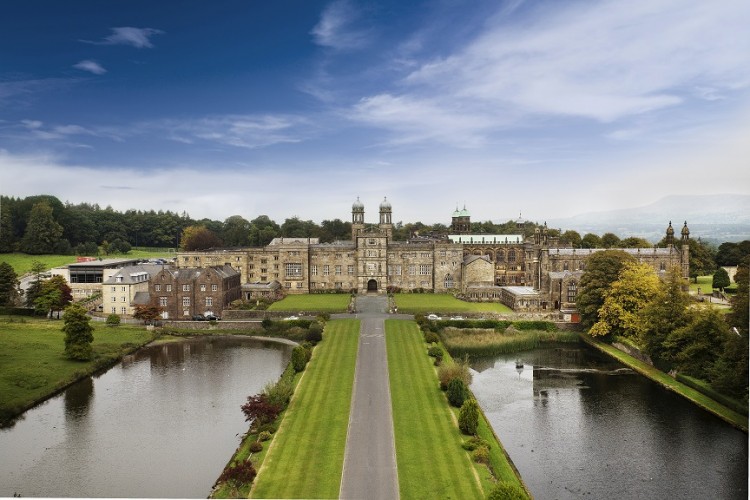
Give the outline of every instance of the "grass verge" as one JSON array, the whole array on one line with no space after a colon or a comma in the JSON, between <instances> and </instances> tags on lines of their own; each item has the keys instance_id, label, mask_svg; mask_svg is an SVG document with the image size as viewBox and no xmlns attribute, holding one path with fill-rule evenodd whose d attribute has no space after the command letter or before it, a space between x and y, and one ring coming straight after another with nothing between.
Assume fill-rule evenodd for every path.
<instances>
[{"instance_id":1,"label":"grass verge","mask_svg":"<svg viewBox=\"0 0 750 500\"><path fill-rule=\"evenodd\" d=\"M338 498L341 480L357 353L359 325L359 320L334 320L327 322L323 342L317 346L291 401L280 428L275 435L251 491L251 496L255 498Z\"/></svg>"},{"instance_id":2,"label":"grass verge","mask_svg":"<svg viewBox=\"0 0 750 500\"><path fill-rule=\"evenodd\" d=\"M63 321L11 316L2 316L0 320L0 411L0 422L5 422L77 380L93 373L117 361L124 355L153 340L154 334L141 327L124 325L117 327L108 327L101 323L94 323L93 359L87 362L73 361L64 356L64 334L61 330Z\"/></svg>"},{"instance_id":3,"label":"grass verge","mask_svg":"<svg viewBox=\"0 0 750 500\"><path fill-rule=\"evenodd\" d=\"M586 334L580 334L581 340L616 359L632 369L658 383L664 387L686 398L700 407L710 412L744 432L748 432L748 417L734 411L702 393L676 380L669 375L629 355L610 345L594 339Z\"/></svg>"},{"instance_id":4,"label":"grass verge","mask_svg":"<svg viewBox=\"0 0 750 500\"><path fill-rule=\"evenodd\" d=\"M449 294L394 294L394 299L400 313L409 313L413 314L426 313L446 314L455 313L512 313L513 311L503 304L497 303L490 303L468 302L462 301Z\"/></svg>"},{"instance_id":5,"label":"grass verge","mask_svg":"<svg viewBox=\"0 0 750 500\"><path fill-rule=\"evenodd\" d=\"M289 295L283 299L270 305L268 309L270 311L311 312L346 312L351 298L350 294L305 294L301 295Z\"/></svg>"},{"instance_id":6,"label":"grass verge","mask_svg":"<svg viewBox=\"0 0 750 500\"><path fill-rule=\"evenodd\" d=\"M386 320L386 339L400 494L400 498L484 498L482 482L488 487L491 483L486 475L480 482L478 470L461 446L463 438L454 420L445 398L439 388L435 371L426 352L426 347L416 323L406 320Z\"/></svg>"}]
</instances>

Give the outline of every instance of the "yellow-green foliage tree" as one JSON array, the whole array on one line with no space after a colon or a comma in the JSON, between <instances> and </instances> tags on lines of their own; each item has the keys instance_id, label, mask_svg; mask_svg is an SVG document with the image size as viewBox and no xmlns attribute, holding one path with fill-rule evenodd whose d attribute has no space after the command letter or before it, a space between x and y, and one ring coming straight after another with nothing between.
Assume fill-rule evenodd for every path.
<instances>
[{"instance_id":1,"label":"yellow-green foliage tree","mask_svg":"<svg viewBox=\"0 0 750 500\"><path fill-rule=\"evenodd\" d=\"M670 368L663 344L668 335L674 330L686 326L691 320L688 310L690 300L688 294L683 288L685 281L679 266L673 266L659 283L659 289L642 313L647 323L642 345L645 351L659 368L666 369Z\"/></svg>"},{"instance_id":2,"label":"yellow-green foliage tree","mask_svg":"<svg viewBox=\"0 0 750 500\"><path fill-rule=\"evenodd\" d=\"M181 248L186 251L203 250L222 246L222 242L218 235L204 226L188 226L183 231L180 244Z\"/></svg>"},{"instance_id":3,"label":"yellow-green foliage tree","mask_svg":"<svg viewBox=\"0 0 750 500\"><path fill-rule=\"evenodd\" d=\"M647 324L643 317L642 311L650 302L659 289L659 279L652 267L648 264L634 263L626 263L620 272L618 278L605 293L604 303L598 314L598 320L592 327L589 333L593 336L623 336L642 346Z\"/></svg>"}]
</instances>

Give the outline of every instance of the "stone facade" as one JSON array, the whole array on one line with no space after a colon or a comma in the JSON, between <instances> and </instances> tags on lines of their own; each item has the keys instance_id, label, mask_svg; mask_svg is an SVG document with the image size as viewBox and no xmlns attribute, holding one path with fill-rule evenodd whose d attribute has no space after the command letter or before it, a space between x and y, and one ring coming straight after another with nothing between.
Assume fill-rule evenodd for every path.
<instances>
[{"instance_id":1,"label":"stone facade","mask_svg":"<svg viewBox=\"0 0 750 500\"><path fill-rule=\"evenodd\" d=\"M578 285L585 270L588 257L601 249L575 249L561 245L557 239L549 235L546 225L535 228L533 237L526 238L521 234L503 235L471 234L470 214L466 209L454 211L451 227L453 234L440 238L414 238L407 241L393 241L392 206L385 198L379 207L378 225L366 225L364 205L357 199L352 208L352 240L322 244L315 238L276 238L266 247L179 253L176 263L178 268L228 265L237 270L245 287L243 298L254 298L248 283L261 285L278 282L286 294L300 294L330 290L385 293L388 289L417 290L461 294L471 300L503 300L528 310L564 310L574 308ZM682 230L680 246L675 241L671 221L667 230L667 248L622 249L662 273L674 265L680 266L684 277L688 277L688 245L689 231L686 223ZM517 222L519 233L529 224L519 218ZM510 288L503 294L503 287Z\"/></svg>"},{"instance_id":2,"label":"stone facade","mask_svg":"<svg viewBox=\"0 0 750 500\"><path fill-rule=\"evenodd\" d=\"M189 319L198 314L213 314L218 315L233 301L241 298L241 282L240 273L227 264L222 266L210 266L201 268L187 267L174 269L170 268L165 268L152 277L149 283L149 294L152 301L162 308L162 319Z\"/></svg>"}]
</instances>

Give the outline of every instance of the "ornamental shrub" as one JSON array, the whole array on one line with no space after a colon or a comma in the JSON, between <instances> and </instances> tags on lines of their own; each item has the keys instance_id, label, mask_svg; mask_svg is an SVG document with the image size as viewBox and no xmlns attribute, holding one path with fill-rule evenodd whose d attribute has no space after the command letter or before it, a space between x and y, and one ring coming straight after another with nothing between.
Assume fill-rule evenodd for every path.
<instances>
[{"instance_id":1,"label":"ornamental shrub","mask_svg":"<svg viewBox=\"0 0 750 500\"><path fill-rule=\"evenodd\" d=\"M451 379L460 378L467 387L471 384L472 378L471 374L469 371L468 364L464 361L441 366L438 370L438 376L441 389L445 391L446 390Z\"/></svg>"},{"instance_id":2,"label":"ornamental shrub","mask_svg":"<svg viewBox=\"0 0 750 500\"><path fill-rule=\"evenodd\" d=\"M436 345L434 345L428 348L428 355L431 357L438 358L442 359L443 355L443 351L441 347Z\"/></svg>"},{"instance_id":3,"label":"ornamental shrub","mask_svg":"<svg viewBox=\"0 0 750 500\"><path fill-rule=\"evenodd\" d=\"M483 445L476 448L472 453L472 458L475 462L485 464L489 464L489 448Z\"/></svg>"},{"instance_id":4,"label":"ornamental shrub","mask_svg":"<svg viewBox=\"0 0 750 500\"><path fill-rule=\"evenodd\" d=\"M464 402L460 409L458 421L460 430L465 434L470 435L475 435L478 426L479 412L477 402L472 398L467 398Z\"/></svg>"},{"instance_id":5,"label":"ornamental shrub","mask_svg":"<svg viewBox=\"0 0 750 500\"><path fill-rule=\"evenodd\" d=\"M525 500L529 498L525 491L518 486L517 485L505 482L498 482L493 488L487 496L487 500Z\"/></svg>"},{"instance_id":6,"label":"ornamental shrub","mask_svg":"<svg viewBox=\"0 0 750 500\"><path fill-rule=\"evenodd\" d=\"M263 442L267 441L271 439L271 433L267 431L262 431L264 432L260 432L258 436L258 441Z\"/></svg>"},{"instance_id":7,"label":"ornamental shrub","mask_svg":"<svg viewBox=\"0 0 750 500\"><path fill-rule=\"evenodd\" d=\"M105 322L107 326L114 327L119 326L121 322L120 317L116 314L111 314L106 318L106 322Z\"/></svg>"},{"instance_id":8,"label":"ornamental shrub","mask_svg":"<svg viewBox=\"0 0 750 500\"><path fill-rule=\"evenodd\" d=\"M430 331L424 333L425 342L429 344L437 343L441 340L440 339L437 333Z\"/></svg>"},{"instance_id":9,"label":"ornamental shrub","mask_svg":"<svg viewBox=\"0 0 750 500\"><path fill-rule=\"evenodd\" d=\"M265 394L260 394L247 397L247 401L241 408L246 417L246 421L251 421L253 426L257 427L274 421L278 415L282 410L282 406L269 401Z\"/></svg>"},{"instance_id":10,"label":"ornamental shrub","mask_svg":"<svg viewBox=\"0 0 750 500\"><path fill-rule=\"evenodd\" d=\"M218 481L226 483L232 487L236 488L242 485L251 483L257 475L256 470L250 461L244 461L228 467L223 471Z\"/></svg>"},{"instance_id":11,"label":"ornamental shrub","mask_svg":"<svg viewBox=\"0 0 750 500\"><path fill-rule=\"evenodd\" d=\"M291 361L294 368L296 372L300 372L304 370L308 360L307 350L302 346L295 346L292 352Z\"/></svg>"},{"instance_id":12,"label":"ornamental shrub","mask_svg":"<svg viewBox=\"0 0 750 500\"><path fill-rule=\"evenodd\" d=\"M259 441L254 441L250 443L249 447L249 451L255 453L259 452L263 450L263 446L261 442Z\"/></svg>"},{"instance_id":13,"label":"ornamental shrub","mask_svg":"<svg viewBox=\"0 0 750 500\"><path fill-rule=\"evenodd\" d=\"M322 340L323 336L322 337L323 331L323 325L318 322L313 322L310 326L305 336L305 340L312 343L312 344L316 344Z\"/></svg>"},{"instance_id":14,"label":"ornamental shrub","mask_svg":"<svg viewBox=\"0 0 750 500\"><path fill-rule=\"evenodd\" d=\"M482 438L477 436L474 436L462 443L462 449L469 451L473 451L479 447L484 446L489 448L489 444Z\"/></svg>"},{"instance_id":15,"label":"ornamental shrub","mask_svg":"<svg viewBox=\"0 0 750 500\"><path fill-rule=\"evenodd\" d=\"M464 382L459 378L454 378L448 383L446 395L450 404L455 407L461 407L468 396L468 390Z\"/></svg>"},{"instance_id":16,"label":"ornamental shrub","mask_svg":"<svg viewBox=\"0 0 750 500\"><path fill-rule=\"evenodd\" d=\"M261 322L261 326L265 329L267 330L268 329L273 325L273 321L272 320L268 318L264 318Z\"/></svg>"},{"instance_id":17,"label":"ornamental shrub","mask_svg":"<svg viewBox=\"0 0 750 500\"><path fill-rule=\"evenodd\" d=\"M266 397L266 401L271 404L282 408L286 408L290 400L294 390L293 382L287 378L282 378L276 383L271 382L265 386L263 393Z\"/></svg>"},{"instance_id":18,"label":"ornamental shrub","mask_svg":"<svg viewBox=\"0 0 750 500\"><path fill-rule=\"evenodd\" d=\"M277 430L276 426L272 423L268 423L257 426L257 431L260 433L264 432L268 432L270 434L274 434Z\"/></svg>"}]
</instances>

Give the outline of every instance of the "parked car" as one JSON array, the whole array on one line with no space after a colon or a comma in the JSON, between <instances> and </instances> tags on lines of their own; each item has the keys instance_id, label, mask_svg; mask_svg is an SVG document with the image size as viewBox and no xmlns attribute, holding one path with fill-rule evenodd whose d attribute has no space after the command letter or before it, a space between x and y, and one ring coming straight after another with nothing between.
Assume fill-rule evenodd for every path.
<instances>
[{"instance_id":1,"label":"parked car","mask_svg":"<svg viewBox=\"0 0 750 500\"><path fill-rule=\"evenodd\" d=\"M193 321L204 321L207 319L204 315L200 314L196 315L195 314L192 318Z\"/></svg>"},{"instance_id":2,"label":"parked car","mask_svg":"<svg viewBox=\"0 0 750 500\"><path fill-rule=\"evenodd\" d=\"M210 321L217 321L221 319L221 318L213 314L206 314L205 316L205 320Z\"/></svg>"},{"instance_id":3,"label":"parked car","mask_svg":"<svg viewBox=\"0 0 750 500\"><path fill-rule=\"evenodd\" d=\"M466 319L462 316L458 316L458 315L456 316L452 316L450 319L450 320L455 321L460 321Z\"/></svg>"},{"instance_id":4,"label":"parked car","mask_svg":"<svg viewBox=\"0 0 750 500\"><path fill-rule=\"evenodd\" d=\"M437 321L442 319L441 317L435 314L429 314L427 317L427 319L433 321Z\"/></svg>"},{"instance_id":5,"label":"parked car","mask_svg":"<svg viewBox=\"0 0 750 500\"><path fill-rule=\"evenodd\" d=\"M298 320L300 318L297 316L294 315L284 318L285 322L286 321Z\"/></svg>"}]
</instances>

